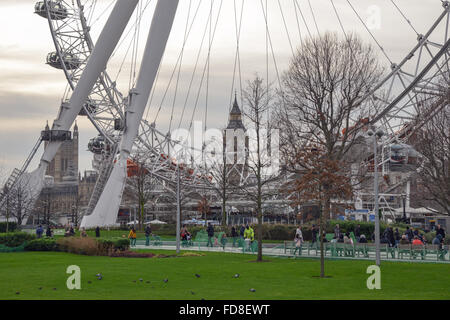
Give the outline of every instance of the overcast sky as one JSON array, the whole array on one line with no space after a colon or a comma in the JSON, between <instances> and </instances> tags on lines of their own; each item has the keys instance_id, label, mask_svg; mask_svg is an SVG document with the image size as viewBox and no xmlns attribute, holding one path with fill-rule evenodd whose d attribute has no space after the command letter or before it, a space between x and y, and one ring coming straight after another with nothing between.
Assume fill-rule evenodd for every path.
<instances>
[{"instance_id":1,"label":"overcast sky","mask_svg":"<svg viewBox=\"0 0 450 320\"><path fill-rule=\"evenodd\" d=\"M46 54L54 50L47 21L33 13L35 1L21 0L1 0L0 6L0 166L6 172L21 166L37 139L47 120L51 123L55 118L67 83L62 72L45 64ZM173 103L175 107L174 121L177 125L186 99L188 84L194 68L195 60L210 9L210 1L203 1L194 23L186 45L179 81L177 98L174 104L175 81L171 82L166 99L162 102L162 94L169 83L169 79L182 46L189 5L191 3L190 23L199 0L180 0L180 4L159 77L147 117L150 122L155 120L156 111L161 107L161 112L156 122L158 127L167 130ZM236 48L234 1L240 15L242 0L223 0L215 36L211 49L210 72L208 87L208 117L207 126L219 128L226 125L232 90L234 60ZM399 62L416 43L416 34L389 0L352 0L351 2L362 18L372 29L373 34L393 61ZM241 30L240 47L242 79L244 83L257 73L266 78L266 38L264 18L260 0L245 0ZM291 55L291 50L279 7L280 2L284 14L290 40L294 48L300 44L300 37L293 0L267 0L269 31L274 51L276 64L280 72L286 69ZM304 17L304 21L297 10L301 32L304 38L308 36L308 28L312 35L330 30L342 33L330 0L310 0L317 24L317 29L307 0L297 0ZM419 33L425 33L443 10L440 0L395 0L397 4ZM206 102L206 82L200 87L200 80L207 54L206 43L202 51L182 126L187 127L195 104L197 92L200 92L197 110L194 114L194 120L203 120ZM375 45L373 40L351 8L346 0L334 0L346 31L356 32L368 43ZM87 141L97 134L92 125L84 118L78 117L80 132L80 170L90 169L91 155L87 150ZM109 11L111 0L99 1L94 16L92 30L94 40L99 33ZM108 72L114 79L132 37L127 36L108 66ZM142 51L156 0L152 0L145 13L141 27L141 37L139 43L139 54ZM118 78L119 87L125 96L128 89L128 70L126 66ZM276 74L272 54L269 58L269 81L276 83ZM217 16L220 0L215 0L213 4L213 17ZM381 64L388 67L387 61L378 49ZM35 167L42 152L38 152L31 169ZM235 87L239 80L235 78Z\"/></svg>"}]
</instances>

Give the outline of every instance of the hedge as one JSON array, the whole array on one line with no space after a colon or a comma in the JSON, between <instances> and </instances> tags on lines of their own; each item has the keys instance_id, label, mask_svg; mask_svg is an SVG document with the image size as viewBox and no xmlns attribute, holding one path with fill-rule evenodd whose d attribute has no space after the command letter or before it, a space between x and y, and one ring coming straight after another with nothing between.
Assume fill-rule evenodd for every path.
<instances>
[{"instance_id":1,"label":"hedge","mask_svg":"<svg viewBox=\"0 0 450 320\"><path fill-rule=\"evenodd\" d=\"M17 223L15 222L9 222L8 225L8 232L15 232L13 231L17 230ZM0 233L6 233L7 222L0 222Z\"/></svg>"},{"instance_id":2,"label":"hedge","mask_svg":"<svg viewBox=\"0 0 450 320\"><path fill-rule=\"evenodd\" d=\"M37 239L29 241L25 246L25 251L59 251L59 247L57 243L56 239L50 238L39 238L41 239Z\"/></svg>"},{"instance_id":3,"label":"hedge","mask_svg":"<svg viewBox=\"0 0 450 320\"><path fill-rule=\"evenodd\" d=\"M17 247L21 245L25 242L27 242L36 239L36 235L24 232L10 232L6 233L0 233L0 244L4 245L8 247Z\"/></svg>"}]
</instances>

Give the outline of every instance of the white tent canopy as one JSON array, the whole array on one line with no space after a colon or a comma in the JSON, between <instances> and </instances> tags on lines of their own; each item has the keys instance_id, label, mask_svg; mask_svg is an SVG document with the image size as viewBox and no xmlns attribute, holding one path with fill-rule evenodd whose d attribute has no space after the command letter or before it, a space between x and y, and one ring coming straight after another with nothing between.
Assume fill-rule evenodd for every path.
<instances>
[{"instance_id":1,"label":"white tent canopy","mask_svg":"<svg viewBox=\"0 0 450 320\"><path fill-rule=\"evenodd\" d=\"M420 208L416 208L409 207L405 208L405 210L406 213L416 214L435 213L439 213L438 211L431 209L422 207ZM395 209L395 211L399 213L403 213L403 209L402 207L400 208Z\"/></svg>"},{"instance_id":2,"label":"white tent canopy","mask_svg":"<svg viewBox=\"0 0 450 320\"><path fill-rule=\"evenodd\" d=\"M146 224L167 224L166 222L158 220L159 219L156 219L149 222L144 223Z\"/></svg>"}]
</instances>

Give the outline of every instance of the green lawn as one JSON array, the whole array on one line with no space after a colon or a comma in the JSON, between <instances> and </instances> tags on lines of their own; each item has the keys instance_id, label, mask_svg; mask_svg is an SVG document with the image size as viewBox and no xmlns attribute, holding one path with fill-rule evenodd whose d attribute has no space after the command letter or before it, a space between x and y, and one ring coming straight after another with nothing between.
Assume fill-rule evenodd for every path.
<instances>
[{"instance_id":1,"label":"green lawn","mask_svg":"<svg viewBox=\"0 0 450 320\"><path fill-rule=\"evenodd\" d=\"M0 253L0 299L175 299L179 300L196 299L374 299L450 299L450 265L444 264L383 262L381 270L381 290L367 290L366 285L366 267L373 263L366 261L348 261L338 260L326 261L326 273L333 277L325 279L316 278L319 272L319 260L303 259L270 258L270 262L258 263L253 262L255 257L247 255L208 252L201 256L191 256L160 258L121 258L95 257L53 252L25 252L21 253ZM82 274L82 289L70 291L66 287L66 267L73 264L80 266ZM157 253L174 254L168 251L151 251ZM103 279L99 280L94 276L101 272ZM240 278L232 278L235 273L240 273ZM250 292L249 288L254 288L257 292ZM195 273L200 274L200 278L195 277ZM166 277L169 281L164 283Z\"/></svg>"}]
</instances>

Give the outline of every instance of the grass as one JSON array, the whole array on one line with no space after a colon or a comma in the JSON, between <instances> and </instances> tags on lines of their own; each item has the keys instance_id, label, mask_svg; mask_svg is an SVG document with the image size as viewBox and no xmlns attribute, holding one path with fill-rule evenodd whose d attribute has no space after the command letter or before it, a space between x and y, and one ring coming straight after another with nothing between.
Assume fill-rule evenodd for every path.
<instances>
[{"instance_id":1,"label":"grass","mask_svg":"<svg viewBox=\"0 0 450 320\"><path fill-rule=\"evenodd\" d=\"M368 290L366 286L367 276L366 269L373 262L334 260L326 261L326 274L333 277L325 279L315 278L319 273L319 260L305 259L268 258L270 262L254 263L255 256L208 252L201 256L187 256L151 259L96 257L53 252L0 253L0 299L174 299L178 300L203 299L217 299L221 300L238 299L450 299L450 266L446 264L383 262L381 269L381 290ZM67 290L66 285L67 277L66 268L73 263L81 268L81 290ZM175 252L150 250L155 253L173 254ZM103 279L99 280L94 276L101 272ZM232 278L235 273L240 273L240 278ZM166 278L170 279L166 284L162 281ZM254 288L257 292L249 292L250 288ZM196 273L201 275L200 278L194 277Z\"/></svg>"}]
</instances>

